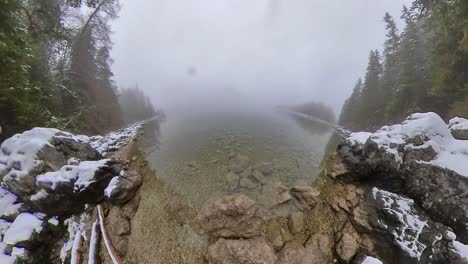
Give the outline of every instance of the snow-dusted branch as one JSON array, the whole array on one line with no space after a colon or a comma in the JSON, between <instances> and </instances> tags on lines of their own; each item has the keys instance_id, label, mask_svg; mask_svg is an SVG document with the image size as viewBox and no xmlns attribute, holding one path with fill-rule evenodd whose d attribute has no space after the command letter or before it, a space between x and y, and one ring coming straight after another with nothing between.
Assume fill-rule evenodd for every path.
<instances>
[{"instance_id":1,"label":"snow-dusted branch","mask_svg":"<svg viewBox=\"0 0 468 264\"><path fill-rule=\"evenodd\" d=\"M110 239L104 223L104 211L102 205L97 205L97 209L101 231L102 236L104 240L107 250L114 264L123 264L123 262L119 256L118 256L117 252Z\"/></svg>"}]
</instances>

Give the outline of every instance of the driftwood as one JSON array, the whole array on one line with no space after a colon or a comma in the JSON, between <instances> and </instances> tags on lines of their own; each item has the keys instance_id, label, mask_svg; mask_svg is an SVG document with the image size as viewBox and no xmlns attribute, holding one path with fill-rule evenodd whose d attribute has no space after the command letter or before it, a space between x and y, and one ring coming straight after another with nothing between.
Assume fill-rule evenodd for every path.
<instances>
[{"instance_id":1,"label":"driftwood","mask_svg":"<svg viewBox=\"0 0 468 264\"><path fill-rule=\"evenodd\" d=\"M82 235L80 231L78 231L75 235L72 247L71 254L71 259L70 263L73 264L80 264L81 260L80 249L81 249L82 241Z\"/></svg>"},{"instance_id":2,"label":"driftwood","mask_svg":"<svg viewBox=\"0 0 468 264\"><path fill-rule=\"evenodd\" d=\"M102 205L98 205L97 208L101 232L104 241L108 252L114 264L123 264L123 260L119 257L117 252L115 248L112 243L111 239L109 237L104 221L104 210Z\"/></svg>"},{"instance_id":3,"label":"driftwood","mask_svg":"<svg viewBox=\"0 0 468 264\"><path fill-rule=\"evenodd\" d=\"M91 235L89 246L88 264L93 264L97 263L97 251L98 247L99 235L98 223L99 222L95 221L92 226Z\"/></svg>"}]
</instances>

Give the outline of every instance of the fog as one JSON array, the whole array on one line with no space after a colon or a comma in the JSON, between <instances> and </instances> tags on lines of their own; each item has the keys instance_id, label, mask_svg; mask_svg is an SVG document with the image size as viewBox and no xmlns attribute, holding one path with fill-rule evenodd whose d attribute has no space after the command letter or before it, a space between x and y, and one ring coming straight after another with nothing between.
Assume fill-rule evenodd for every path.
<instances>
[{"instance_id":1,"label":"fog","mask_svg":"<svg viewBox=\"0 0 468 264\"><path fill-rule=\"evenodd\" d=\"M119 86L131 86L138 84L150 97L154 104L160 107L179 107L193 103L214 105L219 104L294 104L309 101L321 101L330 105L338 112L344 100L348 97L357 78L364 74L368 54L371 49L381 48L385 39L385 28L382 18L387 11L397 19L404 4L409 5L409 0L235 0L127 0L122 2L120 16L113 24L113 40L115 44L113 51L115 80Z\"/></svg>"}]
</instances>

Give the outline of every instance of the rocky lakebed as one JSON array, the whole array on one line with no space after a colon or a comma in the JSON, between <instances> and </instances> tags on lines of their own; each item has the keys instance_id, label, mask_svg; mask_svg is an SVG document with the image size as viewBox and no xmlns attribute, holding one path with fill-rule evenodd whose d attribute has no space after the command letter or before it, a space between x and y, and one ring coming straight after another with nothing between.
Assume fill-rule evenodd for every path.
<instances>
[{"instance_id":1,"label":"rocky lakebed","mask_svg":"<svg viewBox=\"0 0 468 264\"><path fill-rule=\"evenodd\" d=\"M103 136L87 137L48 128L35 128L4 141L0 148L0 263L208 263L231 264L304 264L347 263L359 264L436 263L468 264L468 119L454 118L447 124L436 113L414 113L400 124L385 126L374 132L349 132L341 129L333 135L332 128L312 125L305 120L286 116L261 123L253 118L233 122L238 116L223 119L223 129L213 129L220 124L196 119L192 130L178 126L160 127L149 120Z\"/></svg>"}]
</instances>

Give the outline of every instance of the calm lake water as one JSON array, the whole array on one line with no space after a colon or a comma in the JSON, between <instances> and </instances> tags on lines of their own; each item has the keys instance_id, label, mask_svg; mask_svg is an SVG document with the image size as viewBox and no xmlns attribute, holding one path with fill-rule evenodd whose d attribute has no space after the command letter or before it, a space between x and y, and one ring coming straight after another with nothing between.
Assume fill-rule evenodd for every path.
<instances>
[{"instance_id":1,"label":"calm lake water","mask_svg":"<svg viewBox=\"0 0 468 264\"><path fill-rule=\"evenodd\" d=\"M182 196L195 208L199 208L208 198L234 192L241 192L256 200L279 215L286 214L293 205L288 203L278 206L272 204L272 197L276 192L272 186L276 182L280 181L291 187L302 184L310 184L319 173L325 147L332 133L332 128L323 125L310 120L295 117L275 109L213 110L202 111L197 109L191 109L165 113L167 117L160 127L157 147L147 156L148 160L157 173L171 188ZM267 183L260 188L249 190L241 188L231 191L227 183L226 176L229 171L229 163L232 156L238 154L246 156L254 163L261 162L272 162L274 169L274 173L266 177Z\"/></svg>"}]
</instances>

